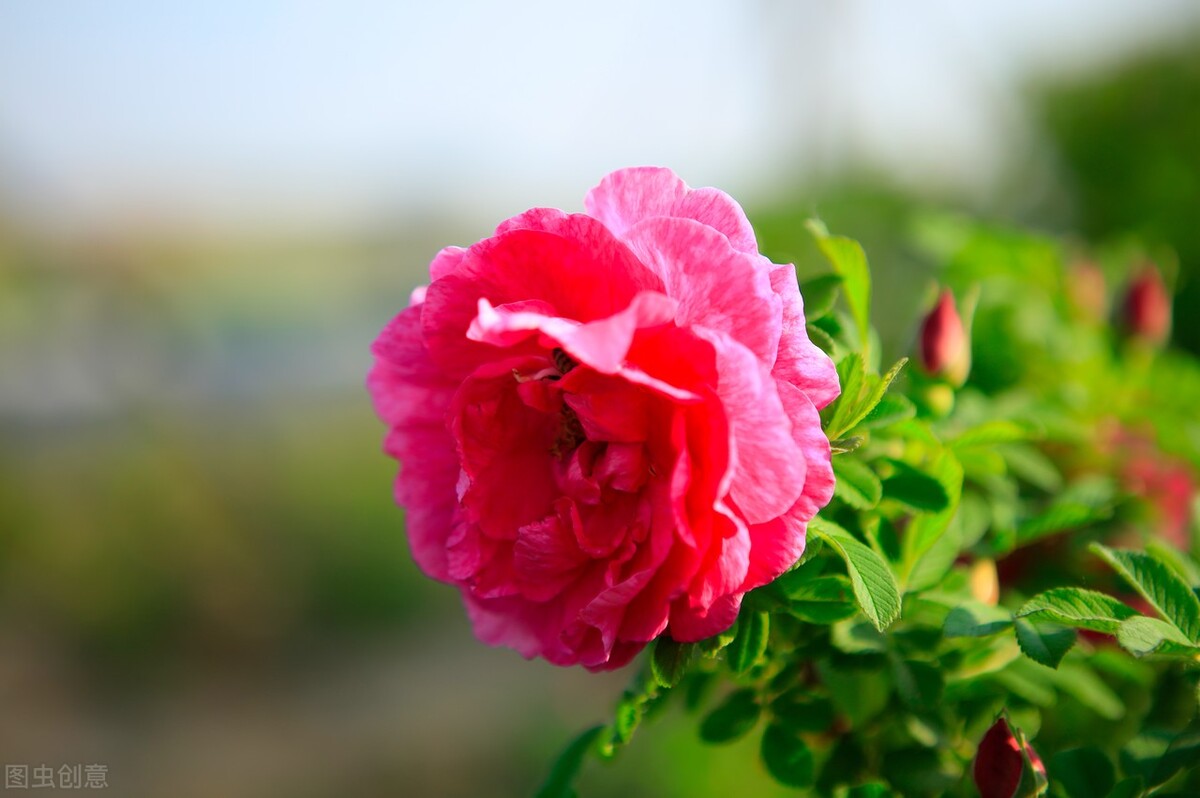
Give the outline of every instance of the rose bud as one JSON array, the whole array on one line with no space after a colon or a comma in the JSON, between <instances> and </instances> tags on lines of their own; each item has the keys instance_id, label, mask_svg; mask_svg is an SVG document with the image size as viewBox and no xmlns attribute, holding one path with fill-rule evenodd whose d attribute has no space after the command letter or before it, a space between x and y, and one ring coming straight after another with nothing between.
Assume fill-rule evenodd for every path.
<instances>
[{"instance_id":1,"label":"rose bud","mask_svg":"<svg viewBox=\"0 0 1200 798\"><path fill-rule=\"evenodd\" d=\"M559 664L601 669L619 667L661 634L683 644L715 636L735 623L744 594L779 577L804 551L807 523L833 496L832 454L817 413L840 393L835 364L809 340L794 266L771 263L760 251L741 206L716 188L692 189L668 169L638 168L613 172L586 196L584 215L539 207L502 223L493 235L465 248L444 248L430 265L430 282L375 340L368 389L388 430L384 449L403 466L395 486L414 560L429 576L458 587L478 638Z\"/></svg>"},{"instance_id":2,"label":"rose bud","mask_svg":"<svg viewBox=\"0 0 1200 798\"><path fill-rule=\"evenodd\" d=\"M973 767L973 778L982 798L1027 798L1044 794L1047 788L1046 769L1040 758L1018 730L1014 731L1009 725L1005 716L1001 715L985 734L978 747Z\"/></svg>"},{"instance_id":3,"label":"rose bud","mask_svg":"<svg viewBox=\"0 0 1200 798\"><path fill-rule=\"evenodd\" d=\"M1160 272L1153 264L1146 263L1128 285L1122 307L1122 324L1127 334L1155 345L1162 345L1168 340L1172 321L1171 299L1163 282Z\"/></svg>"},{"instance_id":4,"label":"rose bud","mask_svg":"<svg viewBox=\"0 0 1200 798\"><path fill-rule=\"evenodd\" d=\"M948 288L941 293L937 303L924 320L920 331L921 364L927 374L944 379L956 387L965 383L970 367L970 346L952 292Z\"/></svg>"}]
</instances>

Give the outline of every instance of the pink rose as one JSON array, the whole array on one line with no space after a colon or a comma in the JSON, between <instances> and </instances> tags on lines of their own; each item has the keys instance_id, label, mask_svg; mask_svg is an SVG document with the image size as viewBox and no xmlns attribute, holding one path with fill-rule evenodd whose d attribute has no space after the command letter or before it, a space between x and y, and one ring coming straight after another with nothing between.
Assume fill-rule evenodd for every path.
<instances>
[{"instance_id":1,"label":"pink rose","mask_svg":"<svg viewBox=\"0 0 1200 798\"><path fill-rule=\"evenodd\" d=\"M621 666L659 634L694 642L727 629L737 616L743 594L776 578L802 555L807 523L833 494L830 448L816 412L840 392L833 363L808 340L794 267L774 264L758 253L754 233L738 203L713 188L691 189L668 169L638 168L613 172L586 196L587 215L537 208L502 223L494 235L466 249L447 247L430 264L431 285L414 291L411 305L387 326L373 345L375 363L367 382L378 412L389 428L384 449L403 463L394 494L407 511L407 530L414 558L428 576L459 586L477 635L486 643L510 646L526 656L601 670Z\"/></svg>"}]
</instances>

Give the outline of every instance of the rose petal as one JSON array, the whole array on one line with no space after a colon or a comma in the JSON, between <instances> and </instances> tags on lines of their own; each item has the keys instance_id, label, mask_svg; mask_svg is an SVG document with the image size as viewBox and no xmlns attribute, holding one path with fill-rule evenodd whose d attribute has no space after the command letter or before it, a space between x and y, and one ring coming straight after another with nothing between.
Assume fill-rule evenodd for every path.
<instances>
[{"instance_id":1,"label":"rose petal","mask_svg":"<svg viewBox=\"0 0 1200 798\"><path fill-rule=\"evenodd\" d=\"M640 222L628 231L626 240L642 262L655 271L663 282L666 294L680 302L674 319L680 327L702 326L727 333L747 347L769 367L775 362L782 329L782 301L772 288L764 259L734 249L726 237L709 227L689 219L671 218L651 218Z\"/></svg>"},{"instance_id":2,"label":"rose petal","mask_svg":"<svg viewBox=\"0 0 1200 798\"><path fill-rule=\"evenodd\" d=\"M468 339L467 331L479 313L479 299L486 299L494 307L510 303L537 300L554 309L555 316L582 322L603 319L626 310L640 291L661 291L661 281L598 222L581 216L571 225L569 236L537 230L516 229L471 246L453 271L434 281L425 292L423 338L433 360L445 373L463 379L480 364L496 357L495 346Z\"/></svg>"},{"instance_id":3,"label":"rose petal","mask_svg":"<svg viewBox=\"0 0 1200 798\"><path fill-rule=\"evenodd\" d=\"M770 280L773 290L782 298L782 334L772 373L779 379L791 383L806 393L819 410L824 407L839 395L841 389L833 360L808 339L802 299L793 265L773 266L770 272Z\"/></svg>"},{"instance_id":4,"label":"rose petal","mask_svg":"<svg viewBox=\"0 0 1200 798\"><path fill-rule=\"evenodd\" d=\"M729 495L749 524L760 524L777 517L789 509L801 495L805 484L806 462L803 451L793 438L791 422L782 402L775 382L749 350L727 335L716 331L697 329L697 333L714 345L719 373L717 392L728 419L734 444L735 464Z\"/></svg>"},{"instance_id":5,"label":"rose petal","mask_svg":"<svg viewBox=\"0 0 1200 798\"><path fill-rule=\"evenodd\" d=\"M585 207L591 215L601 220L619 237L640 221L654 217L676 217L692 219L715 229L724 235L736 249L757 254L757 245L753 230L740 205L725 193L714 188L691 189L668 168L640 167L616 171L605 177L585 198Z\"/></svg>"}]
</instances>

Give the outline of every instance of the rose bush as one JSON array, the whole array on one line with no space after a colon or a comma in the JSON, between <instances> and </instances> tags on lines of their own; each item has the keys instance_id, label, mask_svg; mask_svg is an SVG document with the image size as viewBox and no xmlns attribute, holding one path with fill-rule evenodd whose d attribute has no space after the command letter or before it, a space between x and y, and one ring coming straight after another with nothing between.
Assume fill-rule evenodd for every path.
<instances>
[{"instance_id":1,"label":"rose bush","mask_svg":"<svg viewBox=\"0 0 1200 798\"><path fill-rule=\"evenodd\" d=\"M415 290L410 304L377 337L368 387L388 431L384 449L403 464L395 486L414 558L427 575L459 587L478 637L554 663L600 669L621 666L659 634L687 643L719 633L735 622L743 594L774 579L795 563L804 549L807 522L830 500L834 485L829 444L817 413L840 392L831 358L810 342L794 268L763 257L741 206L716 188L691 189L668 169L640 168L611 173L585 197L586 215L539 207L501 223L494 235L466 248L446 247L431 262L429 286Z\"/></svg>"}]
</instances>

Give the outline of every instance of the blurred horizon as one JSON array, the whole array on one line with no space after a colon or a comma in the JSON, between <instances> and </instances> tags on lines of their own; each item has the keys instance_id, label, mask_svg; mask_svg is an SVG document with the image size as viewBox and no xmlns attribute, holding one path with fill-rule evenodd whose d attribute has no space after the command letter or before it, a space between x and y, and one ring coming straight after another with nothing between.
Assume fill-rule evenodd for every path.
<instances>
[{"instance_id":1,"label":"blurred horizon","mask_svg":"<svg viewBox=\"0 0 1200 798\"><path fill-rule=\"evenodd\" d=\"M1031 81L1096 73L1143 51L1187 42L1200 23L1200 7L1185 0L1090 3L985 2L965 7L941 0L905 5L856 0L841 3L709 0L685 7L618 2L571 19L547 0L500 8L477 0L437 6L364 2L332 9L316 3L211 3L184 11L126 0L64 13L64 2L16 2L0 8L0 215L21 227L67 237L150 231L181 236L269 230L282 233L387 231L445 218L477 225L537 204L577 208L584 192L611 169L638 164L668 165L695 185L719 185L734 194L766 200L793 196L795 184L826 181L850 169L869 169L921 193L931 187L987 205L1009 170L1036 154L1038 132L1020 96Z\"/></svg>"}]
</instances>

